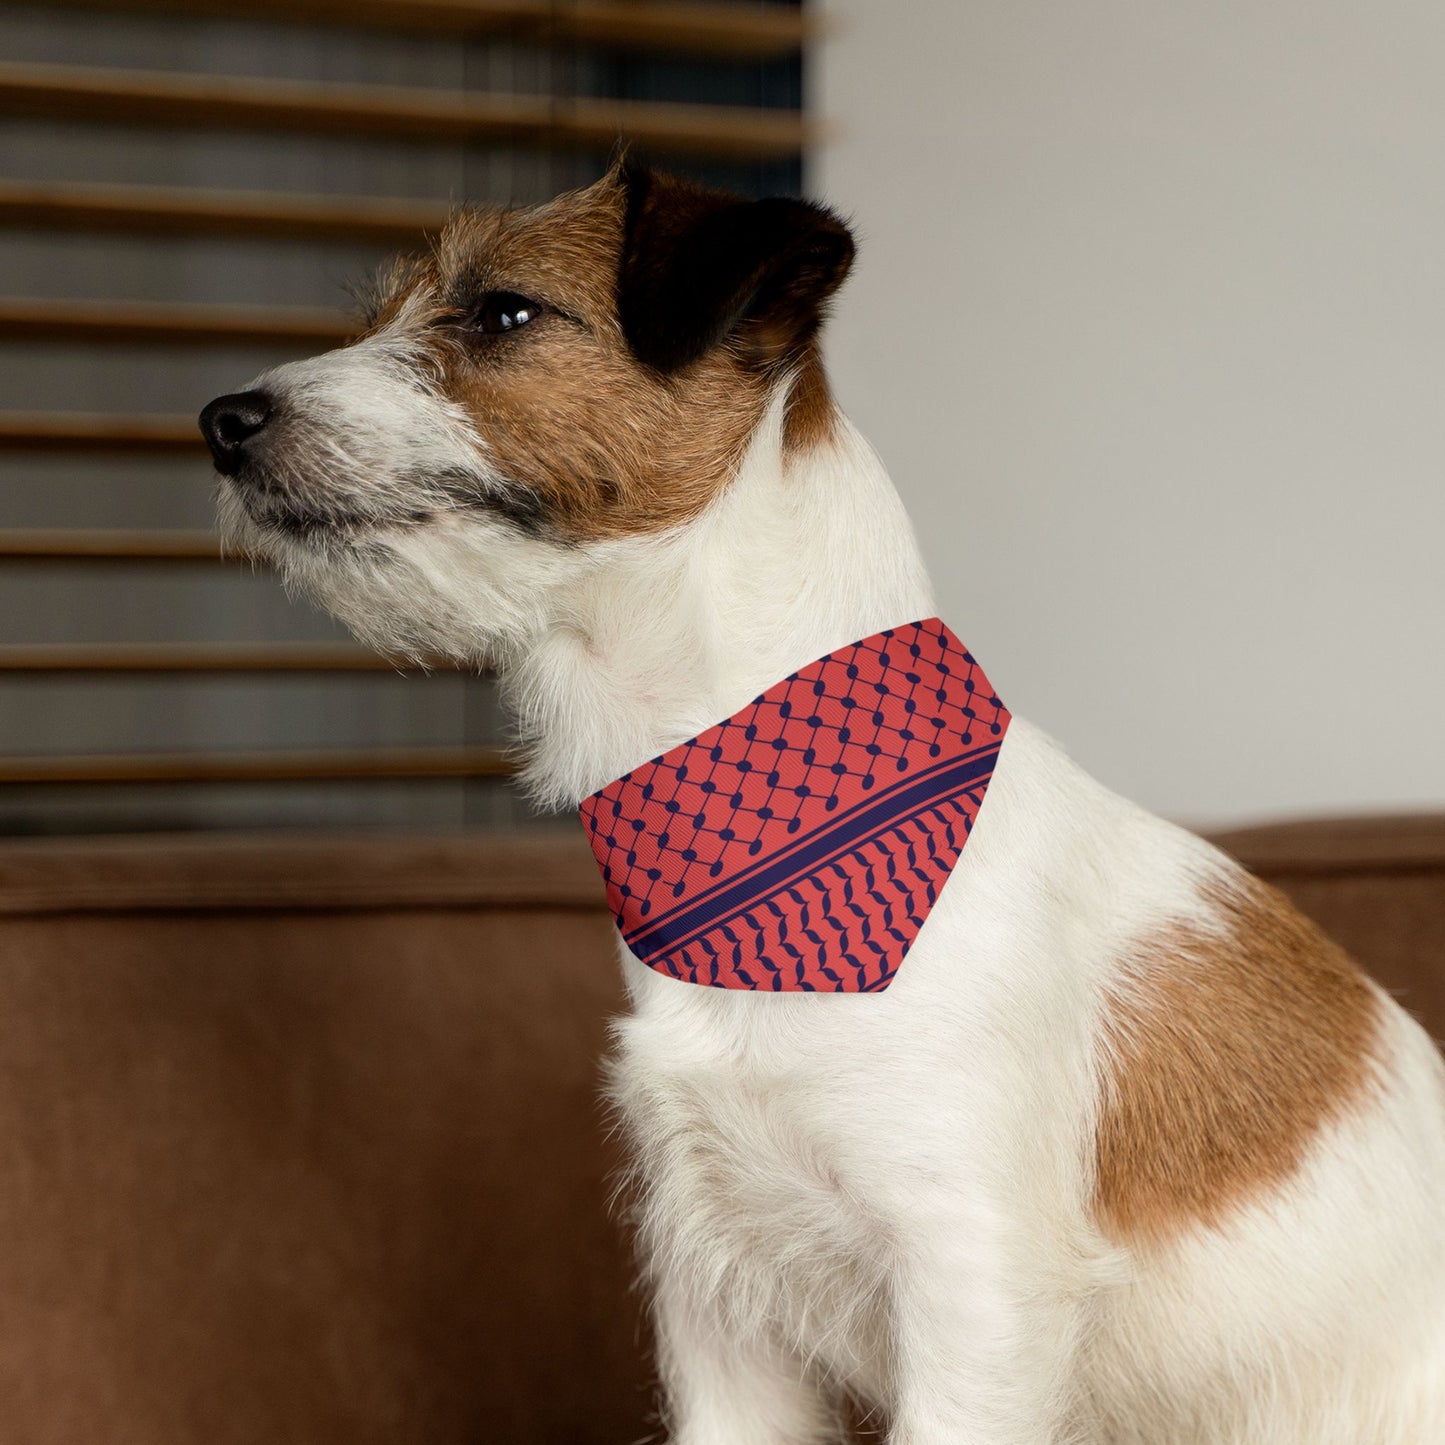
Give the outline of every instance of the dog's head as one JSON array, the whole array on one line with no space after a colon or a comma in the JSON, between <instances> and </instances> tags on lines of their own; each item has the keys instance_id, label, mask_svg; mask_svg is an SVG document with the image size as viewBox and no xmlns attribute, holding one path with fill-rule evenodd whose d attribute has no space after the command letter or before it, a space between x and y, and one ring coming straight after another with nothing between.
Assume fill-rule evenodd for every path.
<instances>
[{"instance_id":1,"label":"dog's head","mask_svg":"<svg viewBox=\"0 0 1445 1445\"><path fill-rule=\"evenodd\" d=\"M595 185L532 210L464 210L453 219L430 254L393 268L360 340L314 359L283 366L205 407L200 421L221 478L221 522L232 543L274 562L364 636L388 648L479 656L535 623L548 582L594 565L621 539L648 538L687 525L725 488L780 385L793 387L793 430L803 440L827 410L813 343L828 298L846 274L854 249L846 226L822 208L789 199L746 201L623 164Z\"/></svg>"}]
</instances>

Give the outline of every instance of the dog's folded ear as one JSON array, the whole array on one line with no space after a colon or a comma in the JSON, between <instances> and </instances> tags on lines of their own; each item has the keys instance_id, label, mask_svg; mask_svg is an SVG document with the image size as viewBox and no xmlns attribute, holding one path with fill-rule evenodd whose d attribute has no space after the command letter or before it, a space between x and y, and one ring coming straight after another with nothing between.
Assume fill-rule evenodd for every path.
<instances>
[{"instance_id":1,"label":"dog's folded ear","mask_svg":"<svg viewBox=\"0 0 1445 1445\"><path fill-rule=\"evenodd\" d=\"M845 278L854 254L854 243L846 225L825 207L783 197L752 201L710 190L624 162L615 173L626 197L625 227L618 285L619 316L628 343L639 360L665 374L689 365L729 337L736 337L748 356L765 365L795 360L820 325L827 300Z\"/></svg>"}]
</instances>

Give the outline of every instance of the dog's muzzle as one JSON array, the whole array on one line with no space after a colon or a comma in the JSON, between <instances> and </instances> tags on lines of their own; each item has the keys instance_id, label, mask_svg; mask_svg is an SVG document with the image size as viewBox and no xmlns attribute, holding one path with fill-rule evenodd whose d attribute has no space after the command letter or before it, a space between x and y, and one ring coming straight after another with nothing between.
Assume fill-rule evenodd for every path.
<instances>
[{"instance_id":1,"label":"dog's muzzle","mask_svg":"<svg viewBox=\"0 0 1445 1445\"><path fill-rule=\"evenodd\" d=\"M235 477L247 461L247 450L271 419L275 410L272 398L263 391L248 391L221 396L210 402L200 413L199 425L213 458L216 470L224 476Z\"/></svg>"}]
</instances>

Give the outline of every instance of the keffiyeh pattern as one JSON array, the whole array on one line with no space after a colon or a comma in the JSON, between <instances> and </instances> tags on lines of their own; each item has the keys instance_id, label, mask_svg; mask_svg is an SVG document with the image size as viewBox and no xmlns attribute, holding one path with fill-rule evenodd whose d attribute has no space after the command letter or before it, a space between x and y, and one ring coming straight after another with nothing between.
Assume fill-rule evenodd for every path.
<instances>
[{"instance_id":1,"label":"keffiyeh pattern","mask_svg":"<svg viewBox=\"0 0 1445 1445\"><path fill-rule=\"evenodd\" d=\"M731 717L626 774L586 800L580 809L622 937L639 960L675 979L714 987L782 992L877 992L890 984L971 835L1011 717L971 655L936 617L884 631L835 651L774 685Z\"/></svg>"}]
</instances>

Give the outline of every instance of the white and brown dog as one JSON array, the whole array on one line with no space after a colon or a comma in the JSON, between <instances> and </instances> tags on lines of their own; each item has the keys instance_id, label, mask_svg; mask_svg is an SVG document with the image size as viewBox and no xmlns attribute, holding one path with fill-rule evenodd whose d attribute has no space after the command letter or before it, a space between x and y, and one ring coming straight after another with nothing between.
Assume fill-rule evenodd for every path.
<instances>
[{"instance_id":1,"label":"white and brown dog","mask_svg":"<svg viewBox=\"0 0 1445 1445\"><path fill-rule=\"evenodd\" d=\"M1109 794L1032 727L1013 722L979 827L892 987L867 999L706 989L664 978L622 951L634 1012L618 1025L614 1093L635 1146L671 1438L680 1445L801 1445L835 1438L844 1394L875 1407L897 1445L1418 1445L1445 1440L1445 1070L1423 1031L1285 902L1203 842ZM832 404L815 345L820 316L853 257L848 230L826 210L792 200L743 202L623 165L593 187L532 210L458 214L429 257L397 270L362 340L316 359L276 369L203 413L219 472L224 528L381 649L496 665L526 740L529 784L546 802L574 804L627 770L713 724L786 674L846 643L934 611L914 537L880 461Z\"/></svg>"}]
</instances>

